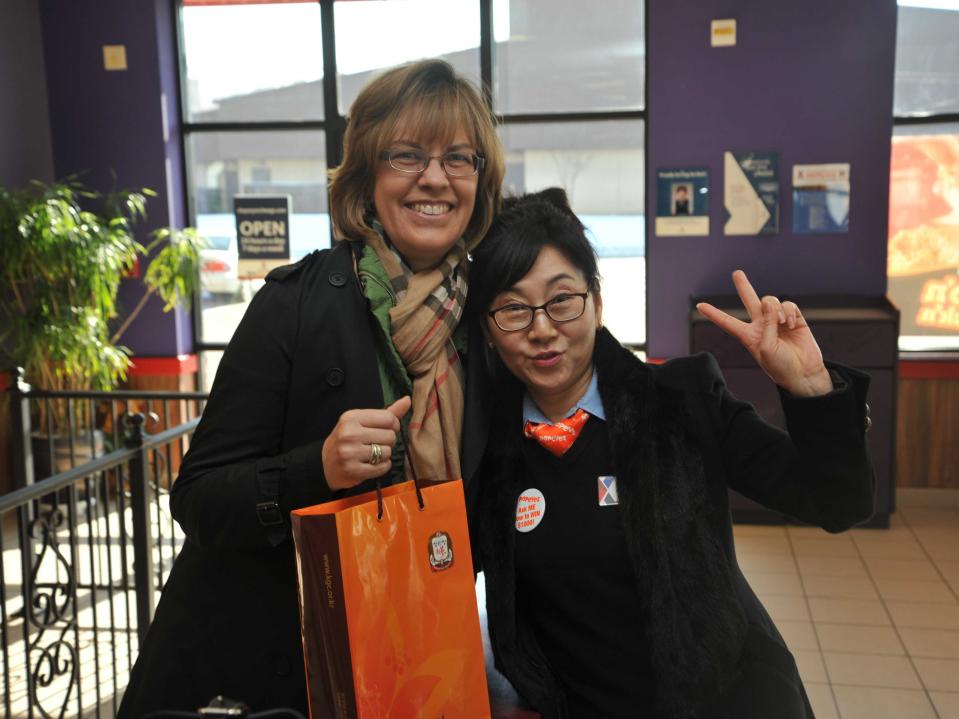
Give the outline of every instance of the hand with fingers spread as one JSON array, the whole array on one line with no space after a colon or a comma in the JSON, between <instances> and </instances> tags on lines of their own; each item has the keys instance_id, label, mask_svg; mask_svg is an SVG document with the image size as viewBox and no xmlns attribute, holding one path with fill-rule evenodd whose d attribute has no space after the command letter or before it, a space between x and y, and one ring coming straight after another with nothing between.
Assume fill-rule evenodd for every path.
<instances>
[{"instance_id":1,"label":"hand with fingers spread","mask_svg":"<svg viewBox=\"0 0 959 719\"><path fill-rule=\"evenodd\" d=\"M400 419L410 410L412 399L408 396L404 396L385 409L355 409L343 413L332 431L323 444L322 455L323 466L326 482L332 490L348 489L364 481L386 474L391 466L391 458L397 435L401 428Z\"/></svg>"},{"instance_id":2,"label":"hand with fingers spread","mask_svg":"<svg viewBox=\"0 0 959 719\"><path fill-rule=\"evenodd\" d=\"M781 302L777 297L768 295L760 299L742 270L737 270L731 275L738 294L750 317L749 323L737 319L707 303L698 303L697 308L703 316L740 341L770 378L780 386L796 396L812 396L825 394L833 390L833 385L828 371L823 363L821 352L798 306L792 301Z\"/></svg>"}]
</instances>

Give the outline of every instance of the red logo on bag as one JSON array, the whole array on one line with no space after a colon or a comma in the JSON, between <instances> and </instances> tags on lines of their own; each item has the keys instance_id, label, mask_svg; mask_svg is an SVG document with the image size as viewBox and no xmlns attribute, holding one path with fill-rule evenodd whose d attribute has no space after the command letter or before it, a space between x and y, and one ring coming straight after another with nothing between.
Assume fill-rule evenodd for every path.
<instances>
[{"instance_id":1,"label":"red logo on bag","mask_svg":"<svg viewBox=\"0 0 959 719\"><path fill-rule=\"evenodd\" d=\"M438 531L431 536L429 542L429 560L431 567L434 571L441 571L449 568L453 563L453 547L451 538L446 532Z\"/></svg>"}]
</instances>

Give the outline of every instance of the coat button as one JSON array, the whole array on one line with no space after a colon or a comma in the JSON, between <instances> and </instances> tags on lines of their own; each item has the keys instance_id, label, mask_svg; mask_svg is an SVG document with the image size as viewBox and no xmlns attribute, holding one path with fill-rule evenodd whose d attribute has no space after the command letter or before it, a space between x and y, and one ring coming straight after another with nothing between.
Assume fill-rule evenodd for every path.
<instances>
[{"instance_id":1,"label":"coat button","mask_svg":"<svg viewBox=\"0 0 959 719\"><path fill-rule=\"evenodd\" d=\"M343 384L345 377L344 372L338 368L333 368L328 371L326 379L327 383L332 387L337 387Z\"/></svg>"},{"instance_id":2,"label":"coat button","mask_svg":"<svg viewBox=\"0 0 959 719\"><path fill-rule=\"evenodd\" d=\"M343 272L335 271L330 273L328 280L331 285L335 287L343 287L346 283L346 276Z\"/></svg>"}]
</instances>

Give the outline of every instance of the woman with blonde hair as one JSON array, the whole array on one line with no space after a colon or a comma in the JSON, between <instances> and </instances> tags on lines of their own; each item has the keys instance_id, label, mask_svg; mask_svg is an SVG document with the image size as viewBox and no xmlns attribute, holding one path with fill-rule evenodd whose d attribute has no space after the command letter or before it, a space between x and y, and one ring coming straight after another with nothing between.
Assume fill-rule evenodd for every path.
<instances>
[{"instance_id":1,"label":"woman with blonde hair","mask_svg":"<svg viewBox=\"0 0 959 719\"><path fill-rule=\"evenodd\" d=\"M481 355L482 337L468 337L460 320L467 293L468 252L482 239L498 208L505 161L491 115L476 89L444 63L433 59L390 70L369 83L351 107L343 164L331 172L331 215L338 243L271 274L251 303L220 364L207 407L171 493L171 510L187 536L136 664L119 715L134 718L156 709L198 709L219 694L243 701L253 710L288 707L308 713L298 615L294 555L289 526L289 511L369 489L376 478L401 480L415 469L419 479L464 479L468 498L476 492L472 478L486 438L482 365L469 357Z\"/></svg>"}]
</instances>

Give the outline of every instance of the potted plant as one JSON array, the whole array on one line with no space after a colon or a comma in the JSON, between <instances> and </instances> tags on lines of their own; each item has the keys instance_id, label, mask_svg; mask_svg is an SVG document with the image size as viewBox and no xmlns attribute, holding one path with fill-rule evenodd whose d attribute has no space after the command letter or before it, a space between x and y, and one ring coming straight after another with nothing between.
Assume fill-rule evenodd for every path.
<instances>
[{"instance_id":1,"label":"potted plant","mask_svg":"<svg viewBox=\"0 0 959 719\"><path fill-rule=\"evenodd\" d=\"M5 366L24 366L29 383L47 390L113 390L124 378L131 363L129 350L121 345L122 334L153 294L161 296L167 312L176 306L188 306L196 290L201 240L192 228L182 230L164 229L153 232L149 243L141 244L134 235L134 225L145 217L149 190L124 190L106 195L86 188L74 178L51 184L34 183L26 190L0 189L0 342ZM65 445L65 465L39 469L38 477L70 467L70 445L78 462L77 451L95 454L98 440L88 403L54 400L39 403L33 420L36 433L43 441L43 450L34 454L49 456L48 443ZM143 274L144 296L133 310L122 317L116 298L122 279L132 275L142 264L147 268Z\"/></svg>"}]
</instances>

